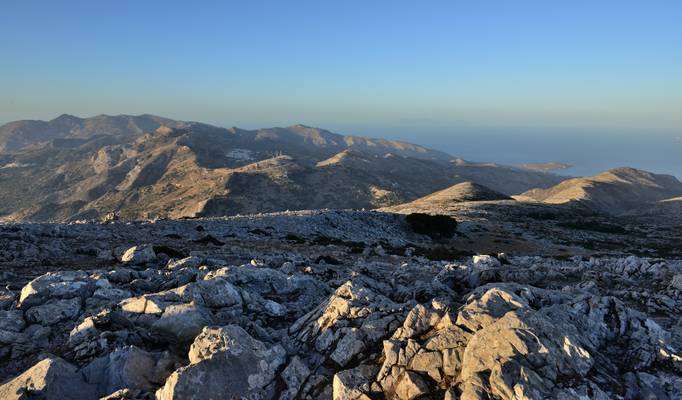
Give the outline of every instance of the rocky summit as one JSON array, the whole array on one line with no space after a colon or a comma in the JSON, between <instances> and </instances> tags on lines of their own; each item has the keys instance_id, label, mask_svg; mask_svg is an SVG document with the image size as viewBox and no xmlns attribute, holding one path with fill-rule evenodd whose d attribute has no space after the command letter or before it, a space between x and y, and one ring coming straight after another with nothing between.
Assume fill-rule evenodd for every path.
<instances>
[{"instance_id":1,"label":"rocky summit","mask_svg":"<svg viewBox=\"0 0 682 400\"><path fill-rule=\"evenodd\" d=\"M680 204L682 185L675 177L619 167L594 177L572 178L548 173L564 164L544 163L513 166L468 161L410 143L342 135L303 125L247 131L145 115L83 118L65 115L50 121L19 121L0 127L0 399L202 400L206 399L295 400L319 399L360 400L681 399L682 393L682 238Z\"/></svg>"},{"instance_id":2,"label":"rocky summit","mask_svg":"<svg viewBox=\"0 0 682 400\"><path fill-rule=\"evenodd\" d=\"M6 287L0 290L0 398L9 399L425 399L682 399L682 261L673 257L630 255L627 249L600 245L579 255L558 256L519 246L514 254L442 254L442 248L479 240L472 223L427 220L440 229L437 236L423 231L425 214L324 210L209 219L63 224L16 224L0 226L0 276Z\"/></svg>"}]
</instances>

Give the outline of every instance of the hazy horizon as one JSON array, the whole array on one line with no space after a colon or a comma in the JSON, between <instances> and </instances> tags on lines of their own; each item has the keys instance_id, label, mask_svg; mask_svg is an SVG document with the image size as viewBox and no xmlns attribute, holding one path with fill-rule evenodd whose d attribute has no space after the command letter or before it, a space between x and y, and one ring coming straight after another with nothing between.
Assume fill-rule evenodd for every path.
<instances>
[{"instance_id":1,"label":"hazy horizon","mask_svg":"<svg viewBox=\"0 0 682 400\"><path fill-rule=\"evenodd\" d=\"M610 167L625 165L682 176L682 77L682 3L673 1L624 2L611 0L600 2L549 2L527 1L490 5L455 2L430 2L429 7L408 2L346 2L338 4L311 2L205 2L197 7L174 1L125 2L64 2L35 5L13 1L3 4L0 16L0 34L9 39L0 44L4 60L0 67L0 121L50 119L63 113L79 115L151 113L176 119L250 128L304 123L343 133L404 140L440 149L466 159L512 164L528 162L558 161L574 164L576 168L563 172L583 176Z\"/></svg>"},{"instance_id":2,"label":"hazy horizon","mask_svg":"<svg viewBox=\"0 0 682 400\"><path fill-rule=\"evenodd\" d=\"M603 130L596 132L581 128L527 127L507 127L503 128L465 125L445 127L434 125L428 121L417 123L413 121L390 125L366 125L349 123L316 123L288 120L283 123L260 124L246 121L240 122L202 121L195 118L179 118L169 115L157 115L166 118L207 123L226 128L234 126L244 129L253 129L290 126L298 123L328 130L340 134L406 141L445 152L453 156L476 162L493 162L508 165L555 162L570 164L571 168L555 171L559 175L578 176L591 176L612 168L627 166L662 174L671 174L682 180L682 163L679 158L682 153L682 136L675 136L670 132L645 132L634 130ZM96 115L74 115L85 119ZM59 116L55 115L43 120L50 120ZM11 121L0 121L1 125Z\"/></svg>"}]
</instances>

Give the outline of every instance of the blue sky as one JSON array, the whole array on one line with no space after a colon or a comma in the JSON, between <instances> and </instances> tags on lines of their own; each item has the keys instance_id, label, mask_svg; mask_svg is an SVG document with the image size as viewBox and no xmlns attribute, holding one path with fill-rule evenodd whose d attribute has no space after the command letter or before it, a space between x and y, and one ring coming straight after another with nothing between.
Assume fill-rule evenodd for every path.
<instances>
[{"instance_id":1,"label":"blue sky","mask_svg":"<svg viewBox=\"0 0 682 400\"><path fill-rule=\"evenodd\" d=\"M249 127L303 123L367 134L395 129L395 135L418 142L421 128L430 142L445 141L455 133L492 131L513 134L524 129L558 135L563 132L642 134L653 132L676 139L682 130L682 2L649 0L553 1L243 1L98 1L6 1L0 4L0 123L23 118L50 119L64 112L77 115L154 113L175 118Z\"/></svg>"}]
</instances>

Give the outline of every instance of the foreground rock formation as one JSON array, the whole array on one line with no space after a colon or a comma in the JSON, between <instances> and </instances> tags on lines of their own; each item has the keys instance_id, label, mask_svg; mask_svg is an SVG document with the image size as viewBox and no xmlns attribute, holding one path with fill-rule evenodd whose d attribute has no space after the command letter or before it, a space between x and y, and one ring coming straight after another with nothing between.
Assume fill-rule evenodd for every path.
<instances>
[{"instance_id":1,"label":"foreground rock formation","mask_svg":"<svg viewBox=\"0 0 682 400\"><path fill-rule=\"evenodd\" d=\"M412 241L428 244L432 239L407 233L400 217L380 214L354 221L351 215L322 213L296 217L290 226L284 218L266 219L262 231L252 225L237 228L217 219L160 224L153 229L118 223L107 225L17 226L17 237L58 228L62 237L52 237L51 259L44 245L34 251L38 264L55 263L74 250L60 244L73 235L101 247L79 265L51 267L50 272L11 276L8 289L0 289L0 398L93 399L416 399L674 399L682 397L682 261L624 256L556 258L527 256L485 255L438 261L421 256ZM174 242L160 241L169 235L185 235Z\"/></svg>"}]
</instances>

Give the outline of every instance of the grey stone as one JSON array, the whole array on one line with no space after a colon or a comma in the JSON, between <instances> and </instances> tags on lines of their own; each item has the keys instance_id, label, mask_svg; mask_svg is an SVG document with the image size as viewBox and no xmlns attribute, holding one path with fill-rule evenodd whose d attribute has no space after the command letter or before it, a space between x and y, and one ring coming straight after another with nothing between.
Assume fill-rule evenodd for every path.
<instances>
[{"instance_id":1,"label":"grey stone","mask_svg":"<svg viewBox=\"0 0 682 400\"><path fill-rule=\"evenodd\" d=\"M172 342L179 343L184 343L192 341L206 325L211 325L213 321L211 315L206 311L192 303L180 304L167 306L158 320L152 326L152 331L156 334Z\"/></svg>"},{"instance_id":2,"label":"grey stone","mask_svg":"<svg viewBox=\"0 0 682 400\"><path fill-rule=\"evenodd\" d=\"M191 347L189 355L190 365L176 370L167 380L164 386L156 392L157 400L182 399L235 398L271 398L274 394L272 384L277 370L285 361L285 350L280 346L267 347L264 343L254 339L236 324L222 327L206 327L197 337Z\"/></svg>"},{"instance_id":3,"label":"grey stone","mask_svg":"<svg viewBox=\"0 0 682 400\"><path fill-rule=\"evenodd\" d=\"M42 304L50 299L68 299L77 297L84 298L91 295L94 290L94 282L84 271L65 271L61 272L51 272L34 279L22 288L18 306L21 308L26 308Z\"/></svg>"},{"instance_id":4,"label":"grey stone","mask_svg":"<svg viewBox=\"0 0 682 400\"><path fill-rule=\"evenodd\" d=\"M165 382L166 378L173 372L173 363L168 354L160 353L150 353L133 346L125 346L107 355L96 359L82 369L82 373L88 383L96 385L98 396L105 396L122 389L135 389L147 392L152 391Z\"/></svg>"},{"instance_id":5,"label":"grey stone","mask_svg":"<svg viewBox=\"0 0 682 400\"><path fill-rule=\"evenodd\" d=\"M26 311L26 319L31 322L38 323L45 326L50 326L65 321L74 320L79 316L81 308L81 298L69 298L71 299L56 300L51 300L39 306L32 307Z\"/></svg>"},{"instance_id":6,"label":"grey stone","mask_svg":"<svg viewBox=\"0 0 682 400\"><path fill-rule=\"evenodd\" d=\"M39 362L20 375L0 385L0 398L4 400L23 400L27 398L38 398L48 400L70 400L97 399L95 386L88 384L74 366L59 358L48 358Z\"/></svg>"},{"instance_id":7,"label":"grey stone","mask_svg":"<svg viewBox=\"0 0 682 400\"><path fill-rule=\"evenodd\" d=\"M142 244L144 245L134 246L126 250L121 257L121 261L124 263L137 264L144 264L152 261L156 259L156 254L154 250L152 245L148 244Z\"/></svg>"}]
</instances>

